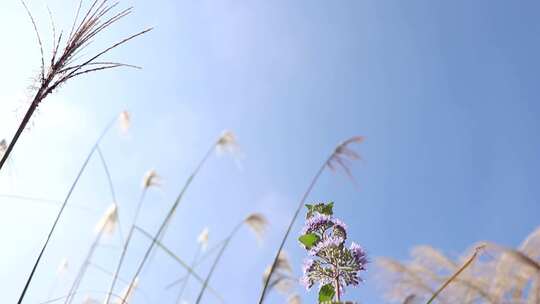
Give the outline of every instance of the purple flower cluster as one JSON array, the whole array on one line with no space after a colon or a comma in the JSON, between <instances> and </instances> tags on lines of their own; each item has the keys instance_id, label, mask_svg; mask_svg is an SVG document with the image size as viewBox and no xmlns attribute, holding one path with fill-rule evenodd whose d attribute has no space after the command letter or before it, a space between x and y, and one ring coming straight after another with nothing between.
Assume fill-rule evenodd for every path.
<instances>
[{"instance_id":1,"label":"purple flower cluster","mask_svg":"<svg viewBox=\"0 0 540 304\"><path fill-rule=\"evenodd\" d=\"M336 248L342 245L344 241L345 240L339 237L332 237L334 236L326 238L325 239L317 243L317 245L311 248L307 253L311 256L315 256L319 255L322 251L330 249Z\"/></svg>"},{"instance_id":2,"label":"purple flower cluster","mask_svg":"<svg viewBox=\"0 0 540 304\"><path fill-rule=\"evenodd\" d=\"M302 234L317 232L322 230L323 231L327 229L333 225L334 224L334 220L332 216L316 213L316 214L309 218L306 222L303 229L302 230Z\"/></svg>"},{"instance_id":3,"label":"purple flower cluster","mask_svg":"<svg viewBox=\"0 0 540 304\"><path fill-rule=\"evenodd\" d=\"M345 242L347 238L347 225L340 220L332 217L331 208L329 214L323 214L316 212L309 214L302 232L303 237L301 240L308 253L311 258L304 261L302 283L309 290L316 282L321 287L329 284L339 291L340 297L344 292L346 286L356 286L363 281L359 276L359 272L366 270L366 266L368 262L367 255L363 248L353 241L349 247L345 247ZM305 243L307 233L316 235L316 241L312 243Z\"/></svg>"},{"instance_id":4,"label":"purple flower cluster","mask_svg":"<svg viewBox=\"0 0 540 304\"><path fill-rule=\"evenodd\" d=\"M361 246L354 242L352 242L350 247L349 249L356 263L362 269L360 270L365 270L365 265L368 263L367 254Z\"/></svg>"},{"instance_id":5,"label":"purple flower cluster","mask_svg":"<svg viewBox=\"0 0 540 304\"><path fill-rule=\"evenodd\" d=\"M302 269L304 274L306 274L312 272L315 261L311 259L305 259L304 262ZM314 283L312 279L307 275L303 275L301 279L301 283L305 286L305 288L309 290L313 285Z\"/></svg>"}]
</instances>

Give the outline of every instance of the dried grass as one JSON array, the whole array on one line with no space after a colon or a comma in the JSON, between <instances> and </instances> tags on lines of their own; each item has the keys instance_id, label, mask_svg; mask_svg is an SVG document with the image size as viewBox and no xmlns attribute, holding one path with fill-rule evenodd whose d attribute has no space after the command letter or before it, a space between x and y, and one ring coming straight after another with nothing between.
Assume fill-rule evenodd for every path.
<instances>
[{"instance_id":1,"label":"dried grass","mask_svg":"<svg viewBox=\"0 0 540 304\"><path fill-rule=\"evenodd\" d=\"M477 257L479 245L475 245L459 259L453 260L436 250L428 246L417 246L412 251L412 258L409 262L403 263L380 257L377 261L379 279L385 287L385 296L390 302L403 303L411 294L415 294L415 303L421 301L425 302L435 295L433 302L470 304L477 303L492 303L496 304L511 303L537 303L540 298L540 251L538 247L540 237L539 228L529 235L519 248L515 249L488 242L478 243L484 245L482 258ZM444 292L437 292L436 288L442 284Z\"/></svg>"}]
</instances>

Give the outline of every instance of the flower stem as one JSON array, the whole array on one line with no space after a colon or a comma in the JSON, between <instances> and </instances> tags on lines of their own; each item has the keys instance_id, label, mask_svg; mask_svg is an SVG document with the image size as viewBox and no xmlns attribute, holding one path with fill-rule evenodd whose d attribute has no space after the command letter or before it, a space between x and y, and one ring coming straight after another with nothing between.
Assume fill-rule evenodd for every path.
<instances>
[{"instance_id":1,"label":"flower stem","mask_svg":"<svg viewBox=\"0 0 540 304\"><path fill-rule=\"evenodd\" d=\"M341 299L340 298L340 288L339 279L339 275L338 275L335 280L335 286L337 302L340 303Z\"/></svg>"}]
</instances>

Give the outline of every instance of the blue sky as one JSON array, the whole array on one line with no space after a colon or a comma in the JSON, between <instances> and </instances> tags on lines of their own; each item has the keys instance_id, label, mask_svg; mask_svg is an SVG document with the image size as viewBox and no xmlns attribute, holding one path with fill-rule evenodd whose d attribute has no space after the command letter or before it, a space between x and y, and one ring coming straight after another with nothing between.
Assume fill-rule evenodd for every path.
<instances>
[{"instance_id":1,"label":"blue sky","mask_svg":"<svg viewBox=\"0 0 540 304\"><path fill-rule=\"evenodd\" d=\"M0 174L0 192L62 200L99 131L120 111L128 108L134 119L129 135L112 130L101 145L116 185L124 235L138 195L143 174L154 167L163 178L163 186L149 193L143 210L142 225L152 232L198 160L224 128L236 132L243 152L239 165L227 155L212 157L191 186L164 241L183 258L189 261L194 253L196 235L209 226L211 243L223 238L234 225L251 211L265 212L271 225L262 247L247 230L242 230L229 248L211 284L230 302L254 303L261 289L261 273L272 257L293 209L319 165L338 142L357 133L368 138L358 149L364 159L353 166L360 188L355 188L345 177L325 172L309 200L336 202L335 213L350 225L351 237L365 247L372 258L382 255L404 260L413 245L429 244L455 257L478 240L486 239L515 246L538 225L540 162L538 86L540 25L536 1L414 1L333 1L192 0L184 1L122 1L124 6L135 5L135 13L104 34L97 47L148 26L156 27L151 33L111 53L109 58L143 66L143 70L120 70L91 75L67 84L42 104L31 128L26 131L6 170ZM64 283L69 284L91 241L95 223L111 201L99 160L95 157L80 182L33 282L27 303L46 299L55 279L55 269L63 256L73 263ZM9 137L28 100L28 87L39 68L39 54L30 22L19 1L2 1L0 8L2 46L0 53L0 138ZM0 264L3 302L14 303L58 207L3 198L0 202L1 239ZM163 254L141 277L141 288L147 296L138 296L133 303L172 303L176 292L162 289L183 271ZM43 29L49 25L46 3L60 24L66 28L75 9L75 0L29 1L29 5ZM364 285L347 293L347 297L367 303L384 302L371 268ZM118 234L96 254L96 263L110 268L117 256ZM104 290L109 279L93 269L86 278L83 290ZM286 247L298 275L304 253L292 237ZM139 237L128 261L133 264L146 243ZM298 288L306 303L313 302L315 292L306 293ZM282 303L283 297L273 294L268 303ZM188 295L191 299L198 290L193 282ZM57 287L52 294L61 295L67 290ZM210 294L206 296L207 303L218 303ZM129 277L133 267L126 267L124 275Z\"/></svg>"}]
</instances>

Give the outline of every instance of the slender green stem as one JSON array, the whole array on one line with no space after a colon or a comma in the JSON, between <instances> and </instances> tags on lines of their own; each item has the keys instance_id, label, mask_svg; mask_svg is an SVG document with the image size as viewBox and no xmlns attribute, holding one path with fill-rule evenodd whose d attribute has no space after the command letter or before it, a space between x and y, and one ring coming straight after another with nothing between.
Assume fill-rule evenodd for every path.
<instances>
[{"instance_id":1,"label":"slender green stem","mask_svg":"<svg viewBox=\"0 0 540 304\"><path fill-rule=\"evenodd\" d=\"M193 180L202 167L209 157L213 152L215 148L217 143L214 143L197 166L186 182L179 194L177 198L164 219L157 232L153 238L154 241L151 242L138 266L136 271L131 280L127 293L129 293L132 288L133 283L140 274L157 241L160 239L161 235L173 216L186 191ZM110 304L107 300L106 304Z\"/></svg>"},{"instance_id":2,"label":"slender green stem","mask_svg":"<svg viewBox=\"0 0 540 304\"><path fill-rule=\"evenodd\" d=\"M179 304L181 300L188 283L191 275L192 274L188 273L179 291L177 298L176 303ZM195 254L192 262L190 266L193 269L202 250L203 245L199 245Z\"/></svg>"},{"instance_id":3,"label":"slender green stem","mask_svg":"<svg viewBox=\"0 0 540 304\"><path fill-rule=\"evenodd\" d=\"M111 174L104 156L101 149L99 145L98 144L97 151L100 159L106 176L110 191L113 203L117 205L117 212L118 230L120 238L121 243L124 243L124 241L121 221L118 203L116 197L115 189L113 183Z\"/></svg>"},{"instance_id":4,"label":"slender green stem","mask_svg":"<svg viewBox=\"0 0 540 304\"><path fill-rule=\"evenodd\" d=\"M335 280L335 286L337 302L339 303L341 302L340 293L340 292L339 275L338 275Z\"/></svg>"},{"instance_id":5,"label":"slender green stem","mask_svg":"<svg viewBox=\"0 0 540 304\"><path fill-rule=\"evenodd\" d=\"M242 225L243 225L244 221L243 221L238 224L235 227L225 241L220 251L216 257L206 278L204 282L200 292L195 303L198 304L201 302L202 298L210 280L222 256L229 244L231 239L232 239Z\"/></svg>"},{"instance_id":6,"label":"slender green stem","mask_svg":"<svg viewBox=\"0 0 540 304\"><path fill-rule=\"evenodd\" d=\"M128 234L126 241L124 243L121 254L114 273L106 298L105 303L109 302L111 297L123 263L130 242L133 234L135 225L136 225L140 210L146 194L148 188L144 187L142 191L137 205L136 210L131 227Z\"/></svg>"},{"instance_id":7,"label":"slender green stem","mask_svg":"<svg viewBox=\"0 0 540 304\"><path fill-rule=\"evenodd\" d=\"M135 229L146 237L150 239L154 244L160 248L168 255L172 258L191 274L199 283L203 284L204 282L201 276L196 273L188 264L181 259L168 248L149 233L136 225ZM208 290L211 292L219 299L221 303L224 303L222 296L218 293L214 289L207 285Z\"/></svg>"},{"instance_id":8,"label":"slender green stem","mask_svg":"<svg viewBox=\"0 0 540 304\"><path fill-rule=\"evenodd\" d=\"M51 228L48 234L45 242L35 262L19 298L17 303L20 304L22 303L32 280L43 255L46 249L54 231L73 192L77 184L92 156L96 150L100 142L107 132L112 126L116 120L116 118L110 122L102 132L92 147L84 162L79 171L68 192Z\"/></svg>"},{"instance_id":9,"label":"slender green stem","mask_svg":"<svg viewBox=\"0 0 540 304\"><path fill-rule=\"evenodd\" d=\"M80 268L76 277L71 287L69 293L73 296L69 296L66 298L64 303L68 304L73 302L74 294L76 294L81 282L85 275L89 265L90 265L90 261L100 241L104 231L105 225L104 225L97 234L95 239L91 246L83 263Z\"/></svg>"},{"instance_id":10,"label":"slender green stem","mask_svg":"<svg viewBox=\"0 0 540 304\"><path fill-rule=\"evenodd\" d=\"M206 251L206 253L195 262L191 268L194 269L207 259L213 252L220 248L225 243L226 239L224 239L216 244L210 249ZM180 283L187 278L187 275L185 275L168 284L165 288L166 289L172 288L174 286Z\"/></svg>"},{"instance_id":11,"label":"slender green stem","mask_svg":"<svg viewBox=\"0 0 540 304\"><path fill-rule=\"evenodd\" d=\"M302 197L293 215L275 256L268 275L265 280L263 288L258 303L262 304L266 295L270 280L274 272L281 252L296 220L301 210L304 205L307 198L311 192L328 163L331 159L334 154L332 153L319 169L311 181L306 191Z\"/></svg>"}]
</instances>

